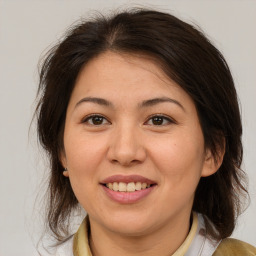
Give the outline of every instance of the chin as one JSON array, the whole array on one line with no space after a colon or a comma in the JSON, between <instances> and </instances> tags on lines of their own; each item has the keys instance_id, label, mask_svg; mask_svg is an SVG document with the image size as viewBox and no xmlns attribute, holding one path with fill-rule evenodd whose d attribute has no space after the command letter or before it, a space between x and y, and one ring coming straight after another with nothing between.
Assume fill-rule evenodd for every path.
<instances>
[{"instance_id":1,"label":"chin","mask_svg":"<svg viewBox=\"0 0 256 256\"><path fill-rule=\"evenodd\" d=\"M134 214L129 216L130 215L124 214L126 215L121 216L116 215L115 217L109 218L107 222L105 222L105 224L108 228L110 230L113 232L118 233L121 235L132 236L139 236L143 235L148 234L152 228L153 222L151 218L151 222L147 217L143 216L139 216Z\"/></svg>"}]
</instances>

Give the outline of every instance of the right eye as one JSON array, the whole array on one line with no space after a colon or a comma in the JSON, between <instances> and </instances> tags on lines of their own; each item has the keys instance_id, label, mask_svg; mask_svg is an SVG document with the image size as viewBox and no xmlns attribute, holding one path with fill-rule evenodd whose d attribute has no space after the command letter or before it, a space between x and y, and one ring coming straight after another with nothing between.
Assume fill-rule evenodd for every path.
<instances>
[{"instance_id":1,"label":"right eye","mask_svg":"<svg viewBox=\"0 0 256 256\"><path fill-rule=\"evenodd\" d=\"M108 124L109 124L109 121L104 117L100 115L91 115L89 116L88 116L84 119L83 119L82 123L86 123L90 125L97 126Z\"/></svg>"}]
</instances>

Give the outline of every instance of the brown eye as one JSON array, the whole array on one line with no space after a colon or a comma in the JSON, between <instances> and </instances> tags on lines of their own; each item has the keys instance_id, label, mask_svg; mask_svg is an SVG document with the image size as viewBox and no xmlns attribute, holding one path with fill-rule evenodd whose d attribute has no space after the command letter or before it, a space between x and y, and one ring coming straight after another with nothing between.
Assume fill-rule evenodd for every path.
<instances>
[{"instance_id":1,"label":"brown eye","mask_svg":"<svg viewBox=\"0 0 256 256\"><path fill-rule=\"evenodd\" d=\"M175 123L172 119L164 116L158 115L151 117L147 122L147 124L155 126L160 126L167 125L173 123Z\"/></svg>"},{"instance_id":2,"label":"brown eye","mask_svg":"<svg viewBox=\"0 0 256 256\"><path fill-rule=\"evenodd\" d=\"M152 119L152 123L155 125L162 125L164 120L164 118L162 117L156 116L158 117L153 117Z\"/></svg>"},{"instance_id":3,"label":"brown eye","mask_svg":"<svg viewBox=\"0 0 256 256\"><path fill-rule=\"evenodd\" d=\"M89 125L93 125L97 126L102 125L108 123L108 121L103 116L97 115L93 115L88 117L84 120L83 119L83 123L88 123Z\"/></svg>"}]
</instances>

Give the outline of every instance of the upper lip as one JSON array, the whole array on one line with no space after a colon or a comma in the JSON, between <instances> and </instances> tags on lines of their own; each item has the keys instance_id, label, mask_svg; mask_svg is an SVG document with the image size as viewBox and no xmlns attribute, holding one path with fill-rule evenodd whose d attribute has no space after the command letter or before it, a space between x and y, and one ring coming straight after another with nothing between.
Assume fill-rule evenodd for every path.
<instances>
[{"instance_id":1,"label":"upper lip","mask_svg":"<svg viewBox=\"0 0 256 256\"><path fill-rule=\"evenodd\" d=\"M156 182L145 177L138 175L112 175L114 176L110 176L100 182L102 184L112 183L117 182L125 182L123 183L136 182L147 183L149 185L156 184Z\"/></svg>"}]
</instances>

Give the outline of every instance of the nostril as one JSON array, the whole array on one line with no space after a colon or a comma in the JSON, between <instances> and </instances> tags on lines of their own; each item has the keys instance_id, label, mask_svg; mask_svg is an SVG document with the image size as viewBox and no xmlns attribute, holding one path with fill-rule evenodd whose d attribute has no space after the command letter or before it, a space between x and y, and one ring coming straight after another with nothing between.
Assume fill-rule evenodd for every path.
<instances>
[{"instance_id":1,"label":"nostril","mask_svg":"<svg viewBox=\"0 0 256 256\"><path fill-rule=\"evenodd\" d=\"M110 161L114 164L119 164L123 166L131 166L131 165L140 163L140 161L135 159L131 160L123 159L113 159Z\"/></svg>"}]
</instances>

